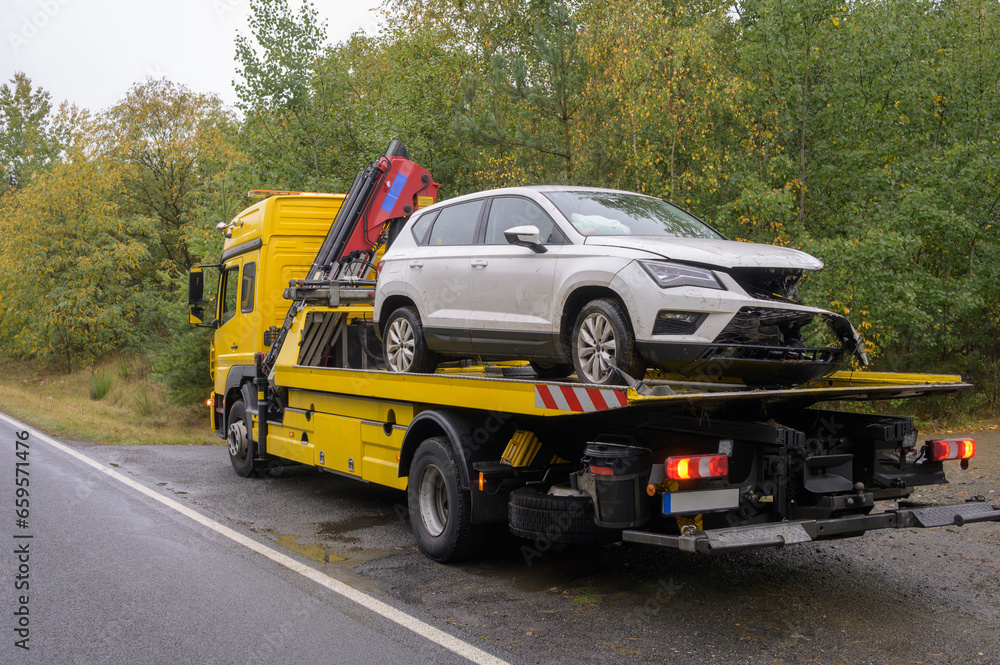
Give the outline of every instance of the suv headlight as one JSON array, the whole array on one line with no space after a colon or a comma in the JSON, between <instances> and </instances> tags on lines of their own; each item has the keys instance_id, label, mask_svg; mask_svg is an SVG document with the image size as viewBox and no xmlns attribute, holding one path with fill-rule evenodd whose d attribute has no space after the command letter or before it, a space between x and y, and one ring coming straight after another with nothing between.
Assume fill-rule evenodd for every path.
<instances>
[{"instance_id":1,"label":"suv headlight","mask_svg":"<svg viewBox=\"0 0 1000 665\"><path fill-rule=\"evenodd\" d=\"M639 263L661 288L668 288L684 286L694 286L721 290L725 290L724 286L719 282L714 273L710 270L658 260L638 260Z\"/></svg>"}]
</instances>

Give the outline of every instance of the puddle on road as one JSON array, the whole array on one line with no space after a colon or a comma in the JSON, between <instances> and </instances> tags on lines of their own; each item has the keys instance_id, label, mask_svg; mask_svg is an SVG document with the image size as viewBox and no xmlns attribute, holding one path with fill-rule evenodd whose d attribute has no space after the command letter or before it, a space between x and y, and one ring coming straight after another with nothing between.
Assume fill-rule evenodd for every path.
<instances>
[{"instance_id":1,"label":"puddle on road","mask_svg":"<svg viewBox=\"0 0 1000 665\"><path fill-rule=\"evenodd\" d=\"M354 543L360 542L360 538L356 536L348 536L342 535L348 532L366 529L383 527L393 520L392 516L383 514L377 515L364 515L333 522L326 522L316 523L317 535L322 538L330 538L339 542Z\"/></svg>"},{"instance_id":2,"label":"puddle on road","mask_svg":"<svg viewBox=\"0 0 1000 665\"><path fill-rule=\"evenodd\" d=\"M313 544L304 544L300 542L293 536L287 534L283 534L270 529L251 529L256 532L268 538L294 552L320 563L334 563L347 560L347 557L339 556L328 551L321 546Z\"/></svg>"}]
</instances>

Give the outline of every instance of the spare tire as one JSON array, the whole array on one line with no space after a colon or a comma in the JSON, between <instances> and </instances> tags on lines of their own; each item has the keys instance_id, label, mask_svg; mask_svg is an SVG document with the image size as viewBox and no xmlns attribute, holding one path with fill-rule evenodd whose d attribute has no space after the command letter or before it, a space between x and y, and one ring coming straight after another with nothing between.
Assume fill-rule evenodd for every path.
<instances>
[{"instance_id":1,"label":"spare tire","mask_svg":"<svg viewBox=\"0 0 1000 665\"><path fill-rule=\"evenodd\" d=\"M508 508L509 526L511 533L519 537L548 543L571 544L606 544L621 541L621 530L601 527L595 523L594 507L590 496L557 496L545 494L530 488L522 488L511 492Z\"/></svg>"}]
</instances>

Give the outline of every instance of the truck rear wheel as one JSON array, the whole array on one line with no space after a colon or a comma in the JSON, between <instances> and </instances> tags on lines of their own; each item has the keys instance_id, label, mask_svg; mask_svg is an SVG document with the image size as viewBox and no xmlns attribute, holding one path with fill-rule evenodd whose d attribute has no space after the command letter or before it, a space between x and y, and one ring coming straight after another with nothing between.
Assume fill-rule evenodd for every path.
<instances>
[{"instance_id":1,"label":"truck rear wheel","mask_svg":"<svg viewBox=\"0 0 1000 665\"><path fill-rule=\"evenodd\" d=\"M468 558L478 551L481 544L482 528L471 523L471 496L461 488L459 468L449 442L443 437L433 437L422 442L416 452L410 468L407 491L411 525L420 549L430 558L439 562L453 562Z\"/></svg>"},{"instance_id":2,"label":"truck rear wheel","mask_svg":"<svg viewBox=\"0 0 1000 665\"><path fill-rule=\"evenodd\" d=\"M252 435L247 431L245 418L246 412L243 402L241 400L234 403L229 412L227 434L227 439L230 461L236 473L243 477L249 477L255 469Z\"/></svg>"},{"instance_id":3,"label":"truck rear wheel","mask_svg":"<svg viewBox=\"0 0 1000 665\"><path fill-rule=\"evenodd\" d=\"M595 522L594 504L589 496L551 496L530 488L522 488L511 492L508 510L510 531L516 536L548 544L607 544L619 541L621 531L598 526Z\"/></svg>"}]
</instances>

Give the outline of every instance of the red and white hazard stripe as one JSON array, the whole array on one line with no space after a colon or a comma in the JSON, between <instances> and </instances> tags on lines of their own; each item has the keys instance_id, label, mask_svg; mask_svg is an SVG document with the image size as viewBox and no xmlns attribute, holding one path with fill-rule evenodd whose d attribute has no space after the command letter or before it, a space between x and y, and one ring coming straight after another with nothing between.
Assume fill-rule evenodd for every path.
<instances>
[{"instance_id":1,"label":"red and white hazard stripe","mask_svg":"<svg viewBox=\"0 0 1000 665\"><path fill-rule=\"evenodd\" d=\"M627 389L598 388L563 385L535 384L535 404L537 408L576 412L592 412L625 406L627 402Z\"/></svg>"}]
</instances>

